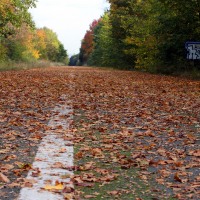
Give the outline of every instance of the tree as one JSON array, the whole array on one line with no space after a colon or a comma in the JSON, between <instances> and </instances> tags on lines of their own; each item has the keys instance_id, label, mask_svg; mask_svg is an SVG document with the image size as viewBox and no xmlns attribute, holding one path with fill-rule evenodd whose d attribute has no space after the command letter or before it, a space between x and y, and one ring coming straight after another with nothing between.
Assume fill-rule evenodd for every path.
<instances>
[{"instance_id":1,"label":"tree","mask_svg":"<svg viewBox=\"0 0 200 200\"><path fill-rule=\"evenodd\" d=\"M54 32L50 29L46 27L42 28L44 29L46 36L45 40L46 46L46 52L48 60L55 61L57 60L57 56L59 49L60 42L59 41L57 36L55 32Z\"/></svg>"},{"instance_id":2,"label":"tree","mask_svg":"<svg viewBox=\"0 0 200 200\"><path fill-rule=\"evenodd\" d=\"M106 12L101 19L98 25L95 27L94 32L94 37L93 41L94 45L94 48L89 58L88 63L90 65L109 67L115 67L116 65L116 59L118 56L116 49L113 48L113 40L112 36L111 27L109 16L109 12Z\"/></svg>"},{"instance_id":3,"label":"tree","mask_svg":"<svg viewBox=\"0 0 200 200\"><path fill-rule=\"evenodd\" d=\"M186 41L200 41L200 2L196 0L185 2L178 0L134 0L108 0L111 4L110 18L112 26L112 37L116 41L116 47L121 50L121 56L126 62L126 55L130 62L128 65L132 63L141 68L144 68L151 71L160 71L169 73L175 70L182 70L186 66L185 51L184 45Z\"/></svg>"},{"instance_id":4,"label":"tree","mask_svg":"<svg viewBox=\"0 0 200 200\"><path fill-rule=\"evenodd\" d=\"M98 25L99 21L100 20L94 20L91 24L89 30L87 30L83 39L81 43L81 46L79 56L80 61L81 65L83 65L87 63L89 57L93 50L94 46L93 42L94 36L94 30L97 25Z\"/></svg>"},{"instance_id":5,"label":"tree","mask_svg":"<svg viewBox=\"0 0 200 200\"><path fill-rule=\"evenodd\" d=\"M33 21L28 9L35 6L36 0L1 0L0 7L0 61L6 61L6 59L17 61L31 62L39 59L46 59L46 60L62 62L68 65L68 57L67 52L64 48L63 44L59 41L57 35L50 29L45 27L41 29L36 29Z\"/></svg>"},{"instance_id":6,"label":"tree","mask_svg":"<svg viewBox=\"0 0 200 200\"><path fill-rule=\"evenodd\" d=\"M200 2L197 0L188 1L183 3L182 1L178 0L160 0L159 6L160 8L159 12L161 13L158 19L158 26L155 27L155 34L157 38L158 48L158 56L160 59L160 63L161 67L157 69L159 70L169 72L176 70L183 70L183 67L187 65L185 57L186 57L185 52L184 45L186 41L200 41ZM176 68L173 67L176 66Z\"/></svg>"},{"instance_id":7,"label":"tree","mask_svg":"<svg viewBox=\"0 0 200 200\"><path fill-rule=\"evenodd\" d=\"M16 28L21 28L22 24L26 24L30 27L34 27L34 23L30 14L28 11L29 8L34 7L35 7L35 0L23 0L25 1L19 0L1 0L0 7L0 52L1 56L0 57L0 61L4 61L9 58L8 57L8 53L9 53L7 48L8 44L8 40L6 38L14 33L20 31Z\"/></svg>"},{"instance_id":8,"label":"tree","mask_svg":"<svg viewBox=\"0 0 200 200\"><path fill-rule=\"evenodd\" d=\"M122 26L122 22L128 11L129 7L129 2L132 0L123 1L125 0L109 0L110 4L111 4L110 11L110 17L111 29L113 41L113 49L117 50L117 57L115 57L116 65L116 67L125 68L130 68L128 69L134 68L135 64L135 57L126 53L126 50L129 48L127 44L124 43L124 41L128 33L127 32L128 30Z\"/></svg>"},{"instance_id":9,"label":"tree","mask_svg":"<svg viewBox=\"0 0 200 200\"><path fill-rule=\"evenodd\" d=\"M18 30L15 34L8 36L7 40L8 46L8 55L10 59L17 61L23 61L28 62L37 60L40 56L39 51L38 51L34 42L34 34L33 30L29 29L31 28L25 24L23 24Z\"/></svg>"},{"instance_id":10,"label":"tree","mask_svg":"<svg viewBox=\"0 0 200 200\"><path fill-rule=\"evenodd\" d=\"M153 0L141 1L136 0L132 1L128 0L130 1L127 1L127 6L128 7L124 8L123 17L121 17L121 21L120 25L125 31L126 29L126 34L123 40L124 48L124 52L131 57L134 58L135 66L135 67L140 68L150 68L155 65L156 65L155 55L157 52L156 43L156 39L153 33L154 27L157 25L156 18L157 13L153 10L152 9L152 4Z\"/></svg>"},{"instance_id":11,"label":"tree","mask_svg":"<svg viewBox=\"0 0 200 200\"><path fill-rule=\"evenodd\" d=\"M67 52L64 48L63 44L60 43L59 46L57 57L57 61L60 62L65 63L63 64L68 64L69 62L69 61L68 57Z\"/></svg>"},{"instance_id":12,"label":"tree","mask_svg":"<svg viewBox=\"0 0 200 200\"><path fill-rule=\"evenodd\" d=\"M8 37L6 36L12 34L14 30L13 27L19 27L24 23L30 26L30 27L34 27L34 23L30 14L28 11L29 8L34 7L35 7L35 1L37 0L1 0L0 9L0 37Z\"/></svg>"},{"instance_id":13,"label":"tree","mask_svg":"<svg viewBox=\"0 0 200 200\"><path fill-rule=\"evenodd\" d=\"M70 57L69 66L77 66L79 63L79 54L76 54Z\"/></svg>"},{"instance_id":14,"label":"tree","mask_svg":"<svg viewBox=\"0 0 200 200\"><path fill-rule=\"evenodd\" d=\"M44 29L42 28L38 28L40 29L36 29L35 35L34 42L36 45L38 52L39 50L40 55L40 59L47 59L47 54L46 49L47 45L46 40L46 33Z\"/></svg>"},{"instance_id":15,"label":"tree","mask_svg":"<svg viewBox=\"0 0 200 200\"><path fill-rule=\"evenodd\" d=\"M67 52L64 48L63 44L59 41L57 34L50 29L46 27L42 27L44 28L37 29L36 32L36 37L35 41L38 45L37 44L37 48L40 53L40 58L42 59L46 59L55 62L61 62L65 64L68 64L68 57Z\"/></svg>"}]
</instances>

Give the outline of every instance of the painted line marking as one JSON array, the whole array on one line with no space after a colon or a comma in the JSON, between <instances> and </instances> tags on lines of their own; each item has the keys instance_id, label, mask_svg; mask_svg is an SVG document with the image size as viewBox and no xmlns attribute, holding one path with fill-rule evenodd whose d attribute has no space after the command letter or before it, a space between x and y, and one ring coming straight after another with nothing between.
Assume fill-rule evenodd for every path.
<instances>
[{"instance_id":1,"label":"painted line marking","mask_svg":"<svg viewBox=\"0 0 200 200\"><path fill-rule=\"evenodd\" d=\"M66 102L66 96L63 95L61 98L60 104L56 106L54 110L54 114L48 124L50 130L46 131L46 136L42 140L35 158L35 160L32 165L33 169L29 171L26 179L33 182L33 187L26 187L22 188L19 195L18 200L63 200L64 198L61 193L54 193L51 191L43 189L48 185L54 186L58 183L62 183L65 187L66 186L73 188L73 184L70 180L70 178L62 178L65 177L70 177L74 173L63 168L59 164L66 167L69 166L73 166L73 145L72 141L68 140L66 142L65 138L73 138L73 137L69 130L70 121L72 121L72 110L70 106ZM40 172L39 176L35 177L34 174L35 170Z\"/></svg>"}]
</instances>

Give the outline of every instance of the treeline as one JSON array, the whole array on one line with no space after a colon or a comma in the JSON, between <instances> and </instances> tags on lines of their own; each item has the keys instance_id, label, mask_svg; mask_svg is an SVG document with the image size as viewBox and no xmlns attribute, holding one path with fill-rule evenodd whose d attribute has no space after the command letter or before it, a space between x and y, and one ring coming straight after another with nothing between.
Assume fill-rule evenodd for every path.
<instances>
[{"instance_id":1,"label":"treeline","mask_svg":"<svg viewBox=\"0 0 200 200\"><path fill-rule=\"evenodd\" d=\"M38 29L36 28L28 9L35 6L35 0L23 0L25 1L17 0L1 0L0 11L0 63L4 63L12 61L17 62L34 62L38 60L46 60L56 62L60 62L68 64L68 57L67 52L64 48L63 44L59 40L56 34L50 29L46 27Z\"/></svg>"},{"instance_id":2,"label":"treeline","mask_svg":"<svg viewBox=\"0 0 200 200\"><path fill-rule=\"evenodd\" d=\"M81 65L85 65L113 67L128 69L138 68L144 70L155 72L171 73L175 71L185 70L189 66L190 62L186 58L185 41L200 41L200 1L198 0L187 1L175 0L109 0L110 4L110 10L105 12L103 16L98 20L93 22L83 38L77 63ZM199 68L199 62L195 67Z\"/></svg>"}]
</instances>

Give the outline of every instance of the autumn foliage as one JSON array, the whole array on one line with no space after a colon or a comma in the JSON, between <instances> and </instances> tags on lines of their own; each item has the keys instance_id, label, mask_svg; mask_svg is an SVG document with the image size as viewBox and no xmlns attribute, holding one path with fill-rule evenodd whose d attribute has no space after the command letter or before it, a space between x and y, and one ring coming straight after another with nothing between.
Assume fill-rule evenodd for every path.
<instances>
[{"instance_id":1,"label":"autumn foliage","mask_svg":"<svg viewBox=\"0 0 200 200\"><path fill-rule=\"evenodd\" d=\"M60 62L66 64L68 63L68 57L67 52L64 48L63 44L59 40L56 34L52 30L45 27L38 29L36 28L28 9L35 6L35 0L22 1L16 0L2 0L0 7L0 16L1 20L0 25L0 64L12 62L14 63L17 62L31 63L35 62L39 60L46 60L56 62Z\"/></svg>"},{"instance_id":2,"label":"autumn foliage","mask_svg":"<svg viewBox=\"0 0 200 200\"><path fill-rule=\"evenodd\" d=\"M79 57L80 61L80 64L83 65L87 63L88 59L94 48L94 30L95 28L98 24L100 20L94 20L90 26L89 30L87 30L83 39L81 43L80 53Z\"/></svg>"}]
</instances>

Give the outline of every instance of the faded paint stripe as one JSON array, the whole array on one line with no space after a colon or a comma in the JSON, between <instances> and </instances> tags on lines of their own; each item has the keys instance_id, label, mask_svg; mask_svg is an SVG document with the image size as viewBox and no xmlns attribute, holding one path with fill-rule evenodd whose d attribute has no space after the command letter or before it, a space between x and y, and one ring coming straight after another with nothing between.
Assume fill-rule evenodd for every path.
<instances>
[{"instance_id":1,"label":"faded paint stripe","mask_svg":"<svg viewBox=\"0 0 200 200\"><path fill-rule=\"evenodd\" d=\"M69 125L73 118L72 113L71 107L66 104L66 96L62 96L58 106L55 107L53 116L52 117L48 124L50 130L46 131L46 136L42 140L32 166L34 170L30 170L26 178L32 182L33 182L33 187L29 188L28 187L22 188L19 195L18 200L62 200L64 199L61 193L54 193L50 191L42 189L47 185L55 186L56 182L61 182L67 186L73 187L73 185L70 181L70 178L66 178L74 173L60 167L58 163L60 163L65 167L69 166L73 166L73 145L69 138L73 137L69 130ZM37 168L40 172L40 175L38 177L34 177L34 172Z\"/></svg>"}]
</instances>

